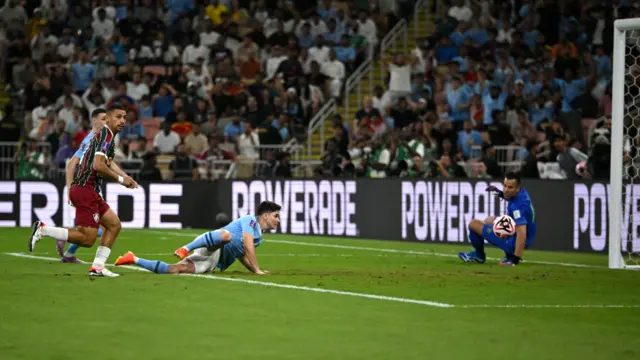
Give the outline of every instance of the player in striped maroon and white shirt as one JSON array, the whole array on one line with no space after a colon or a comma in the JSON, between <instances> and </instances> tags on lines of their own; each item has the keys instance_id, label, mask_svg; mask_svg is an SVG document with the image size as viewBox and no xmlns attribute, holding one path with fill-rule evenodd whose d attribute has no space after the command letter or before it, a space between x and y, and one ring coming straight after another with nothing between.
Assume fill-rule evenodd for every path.
<instances>
[{"instance_id":1,"label":"player in striped maroon and white shirt","mask_svg":"<svg viewBox=\"0 0 640 360\"><path fill-rule=\"evenodd\" d=\"M32 234L29 239L29 250L32 251L38 241L46 236L51 237L59 241L64 241L84 247L92 247L96 239L97 231L101 224L105 229L88 275L114 277L120 276L104 268L111 251L111 248L121 229L120 219L99 194L104 178L116 181L128 188L137 188L138 184L113 162L114 152L114 136L124 128L126 116L126 111L121 105L112 105L107 110L99 109L94 110L93 116L106 116L106 123L99 133L92 138L75 171L69 194L70 199L76 210L76 228L70 229L47 226L39 221L34 222Z\"/></svg>"}]
</instances>

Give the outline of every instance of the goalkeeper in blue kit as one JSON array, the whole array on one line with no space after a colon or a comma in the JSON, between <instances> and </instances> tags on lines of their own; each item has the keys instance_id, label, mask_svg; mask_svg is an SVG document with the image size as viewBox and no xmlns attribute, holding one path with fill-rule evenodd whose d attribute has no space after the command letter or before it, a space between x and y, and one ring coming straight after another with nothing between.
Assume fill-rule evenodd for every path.
<instances>
[{"instance_id":1,"label":"goalkeeper in blue kit","mask_svg":"<svg viewBox=\"0 0 640 360\"><path fill-rule=\"evenodd\" d=\"M519 175L512 173L507 173L504 180L502 192L494 186L488 186L487 191L496 193L497 196L508 202L507 213L516 223L515 235L505 239L498 237L493 231L493 225L494 217L491 216L484 220L473 220L468 224L470 242L475 249L470 252L462 252L458 254L459 258L466 262L484 263L486 259L484 248L485 240L504 251L505 257L499 265L514 266L521 261L525 249L531 246L534 240L536 232L536 221L533 203L527 191L521 187L521 181Z\"/></svg>"}]
</instances>

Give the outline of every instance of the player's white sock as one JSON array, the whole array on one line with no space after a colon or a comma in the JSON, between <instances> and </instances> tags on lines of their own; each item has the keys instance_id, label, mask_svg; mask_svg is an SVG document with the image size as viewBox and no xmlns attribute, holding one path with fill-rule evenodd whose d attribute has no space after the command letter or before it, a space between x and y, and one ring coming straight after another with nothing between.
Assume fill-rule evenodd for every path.
<instances>
[{"instance_id":1,"label":"player's white sock","mask_svg":"<svg viewBox=\"0 0 640 360\"><path fill-rule=\"evenodd\" d=\"M135 256L134 257L134 264L138 264L139 260L139 258Z\"/></svg>"},{"instance_id":2,"label":"player's white sock","mask_svg":"<svg viewBox=\"0 0 640 360\"><path fill-rule=\"evenodd\" d=\"M53 227L44 226L42 229L42 234L45 236L51 237L57 240L66 241L68 240L68 229L65 228Z\"/></svg>"},{"instance_id":3,"label":"player's white sock","mask_svg":"<svg viewBox=\"0 0 640 360\"><path fill-rule=\"evenodd\" d=\"M111 249L107 247L103 246L98 246L94 260L92 266L94 268L104 268L107 260L110 255Z\"/></svg>"}]
</instances>

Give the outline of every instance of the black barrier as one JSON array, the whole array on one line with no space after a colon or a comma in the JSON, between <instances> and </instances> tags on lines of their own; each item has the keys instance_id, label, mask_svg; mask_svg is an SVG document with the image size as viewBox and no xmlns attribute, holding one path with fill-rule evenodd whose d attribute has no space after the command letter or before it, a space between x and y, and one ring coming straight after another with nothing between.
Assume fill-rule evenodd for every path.
<instances>
[{"instance_id":1,"label":"black barrier","mask_svg":"<svg viewBox=\"0 0 640 360\"><path fill-rule=\"evenodd\" d=\"M163 183L142 183L139 189L132 191L112 182L104 189L105 199L121 218L124 228L210 228L214 226L216 214L223 212L235 218L251 212L260 201L270 200L282 204L280 233L290 234L357 237L363 238L460 244L468 242L466 224L472 219L505 214L506 203L486 193L485 189L489 184L501 185L495 182L477 181L413 181L374 179L370 180L269 180ZM536 180L526 181L523 185L531 195L536 209L537 233L534 248L544 250L595 252L606 251L609 189L607 184ZM35 219L61 226L73 226L73 209L68 203L66 190L63 183L16 181L0 181L0 227L30 226ZM631 225L622 232L632 236L633 243L640 244L640 187L632 186L626 193L623 211L623 223Z\"/></svg>"}]
</instances>

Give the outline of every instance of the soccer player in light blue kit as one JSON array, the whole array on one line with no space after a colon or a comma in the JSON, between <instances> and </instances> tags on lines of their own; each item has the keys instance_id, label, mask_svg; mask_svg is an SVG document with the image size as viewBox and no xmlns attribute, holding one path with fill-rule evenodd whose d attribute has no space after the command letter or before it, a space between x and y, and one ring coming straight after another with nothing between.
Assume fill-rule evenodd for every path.
<instances>
[{"instance_id":1,"label":"soccer player in light blue kit","mask_svg":"<svg viewBox=\"0 0 640 360\"><path fill-rule=\"evenodd\" d=\"M67 164L66 171L66 183L68 191L71 189L71 183L73 179L76 168L83 156L88 146L95 134L99 133L106 124L106 110L102 108L97 108L92 112L91 116L93 124L92 127L92 131L84 138L79 147ZM61 257L60 262L67 263L80 263L82 262L74 256L80 246L71 243L65 252L64 247L67 242L65 241L56 241L56 249L60 257ZM104 229L100 227L96 236L101 237Z\"/></svg>"},{"instance_id":2,"label":"soccer player in light blue kit","mask_svg":"<svg viewBox=\"0 0 640 360\"><path fill-rule=\"evenodd\" d=\"M221 271L225 270L238 259L248 270L258 275L263 275L267 272L260 269L257 261L255 249L263 242L262 232L276 229L280 221L279 215L280 205L267 201L259 204L255 215L245 215L218 230L211 231L200 235L190 243L176 250L174 255L181 259L179 263L171 265L161 261L138 258L130 251L117 259L115 265L124 265L135 264L155 273L162 274L177 274L181 273L192 274L200 274L214 271L217 267ZM192 250L193 254L189 255Z\"/></svg>"},{"instance_id":3,"label":"soccer player in light blue kit","mask_svg":"<svg viewBox=\"0 0 640 360\"><path fill-rule=\"evenodd\" d=\"M494 217L489 217L483 222L479 220L472 220L469 225L469 238L475 250L470 252L462 252L458 254L459 258L466 262L484 263L486 259L484 248L484 240L503 250L506 256L499 264L506 266L515 266L521 261L525 249L532 245L536 232L536 221L533 203L527 191L521 187L521 181L519 175L510 172L506 174L502 192L493 186L488 186L487 191L494 192L501 198L508 202L507 211L508 215L513 218L516 224L515 235L505 239L499 238L493 231L493 225Z\"/></svg>"}]
</instances>

